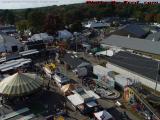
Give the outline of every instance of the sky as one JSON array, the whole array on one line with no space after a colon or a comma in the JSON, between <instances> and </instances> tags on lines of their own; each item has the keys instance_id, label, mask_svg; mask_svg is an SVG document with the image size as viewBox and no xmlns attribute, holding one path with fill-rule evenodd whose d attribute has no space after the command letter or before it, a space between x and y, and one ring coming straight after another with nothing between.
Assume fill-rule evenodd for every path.
<instances>
[{"instance_id":1,"label":"sky","mask_svg":"<svg viewBox=\"0 0 160 120\"><path fill-rule=\"evenodd\" d=\"M42 7L46 6L59 5L67 4L80 3L86 2L86 0L0 0L0 9L18 9L29 8ZM152 0L139 0L140 2L145 1L154 1ZM160 0L153 0L159 2L160 2ZM130 1L137 1L135 0L127 0ZM123 1L124 0L117 0L119 1ZM105 0L103 1L107 1L109 0ZM118 1L116 0L114 0L116 1Z\"/></svg>"},{"instance_id":2,"label":"sky","mask_svg":"<svg viewBox=\"0 0 160 120\"><path fill-rule=\"evenodd\" d=\"M85 0L0 0L0 9L14 9L29 8L41 7L46 6L59 5L66 4L81 3L87 1Z\"/></svg>"}]
</instances>

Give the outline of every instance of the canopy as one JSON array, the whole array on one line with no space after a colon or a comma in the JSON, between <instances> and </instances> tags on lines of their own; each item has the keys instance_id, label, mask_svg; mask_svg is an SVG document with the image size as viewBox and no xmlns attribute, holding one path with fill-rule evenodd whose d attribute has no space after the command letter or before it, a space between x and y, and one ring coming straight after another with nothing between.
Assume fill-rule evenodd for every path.
<instances>
[{"instance_id":1,"label":"canopy","mask_svg":"<svg viewBox=\"0 0 160 120\"><path fill-rule=\"evenodd\" d=\"M31 59L19 58L21 59L12 60L5 62L1 64L0 65L0 71L4 72L8 70L15 69L26 64L30 63L31 61Z\"/></svg>"},{"instance_id":2,"label":"canopy","mask_svg":"<svg viewBox=\"0 0 160 120\"><path fill-rule=\"evenodd\" d=\"M110 56L110 57L114 55L112 54L114 54L112 50L105 50L103 51L98 52L94 55L105 55L103 56L107 55L105 56Z\"/></svg>"},{"instance_id":3,"label":"canopy","mask_svg":"<svg viewBox=\"0 0 160 120\"><path fill-rule=\"evenodd\" d=\"M4 79L0 82L0 94L10 96L21 96L31 93L41 87L42 83L42 79L35 74L25 73L17 73L15 74L10 76Z\"/></svg>"},{"instance_id":4,"label":"canopy","mask_svg":"<svg viewBox=\"0 0 160 120\"><path fill-rule=\"evenodd\" d=\"M38 40L47 41L52 41L54 38L46 33L41 33L37 34L34 34L30 39L30 41L40 41Z\"/></svg>"},{"instance_id":5,"label":"canopy","mask_svg":"<svg viewBox=\"0 0 160 120\"><path fill-rule=\"evenodd\" d=\"M75 89L75 85L73 84L65 84L67 85L63 85L61 89L63 92L67 92L67 91Z\"/></svg>"},{"instance_id":6,"label":"canopy","mask_svg":"<svg viewBox=\"0 0 160 120\"><path fill-rule=\"evenodd\" d=\"M108 120L112 118L112 115L105 110L98 112L94 113L94 114L97 119L98 120Z\"/></svg>"}]
</instances>

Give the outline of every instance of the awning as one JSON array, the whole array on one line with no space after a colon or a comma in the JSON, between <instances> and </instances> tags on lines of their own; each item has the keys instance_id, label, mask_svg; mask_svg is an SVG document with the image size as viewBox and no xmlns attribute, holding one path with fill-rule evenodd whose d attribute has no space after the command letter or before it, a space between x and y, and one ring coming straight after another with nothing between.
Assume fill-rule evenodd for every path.
<instances>
[{"instance_id":1,"label":"awning","mask_svg":"<svg viewBox=\"0 0 160 120\"><path fill-rule=\"evenodd\" d=\"M31 49L33 50L29 50L18 53L23 56L35 54L40 52L39 51L35 49Z\"/></svg>"}]
</instances>

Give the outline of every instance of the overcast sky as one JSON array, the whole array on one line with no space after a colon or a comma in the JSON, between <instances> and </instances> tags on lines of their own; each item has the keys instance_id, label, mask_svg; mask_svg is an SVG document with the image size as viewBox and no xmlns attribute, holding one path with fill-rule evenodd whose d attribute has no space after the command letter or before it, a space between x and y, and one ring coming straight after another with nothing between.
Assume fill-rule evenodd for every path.
<instances>
[{"instance_id":1,"label":"overcast sky","mask_svg":"<svg viewBox=\"0 0 160 120\"><path fill-rule=\"evenodd\" d=\"M85 2L85 0L0 0L0 9L13 9L28 8L40 7L44 6L59 5L65 4L80 3Z\"/></svg>"},{"instance_id":2,"label":"overcast sky","mask_svg":"<svg viewBox=\"0 0 160 120\"><path fill-rule=\"evenodd\" d=\"M66 4L79 3L86 2L86 0L0 0L0 9L14 9L29 8L40 7L44 6L59 5ZM160 2L160 0L154 0L159 2ZM130 1L135 1L133 0L127 0ZM120 0L118 1L122 1L124 0ZM151 1L153 0L149 0L147 1ZM106 1L108 0L103 0ZM143 0L138 0L141 1Z\"/></svg>"}]
</instances>

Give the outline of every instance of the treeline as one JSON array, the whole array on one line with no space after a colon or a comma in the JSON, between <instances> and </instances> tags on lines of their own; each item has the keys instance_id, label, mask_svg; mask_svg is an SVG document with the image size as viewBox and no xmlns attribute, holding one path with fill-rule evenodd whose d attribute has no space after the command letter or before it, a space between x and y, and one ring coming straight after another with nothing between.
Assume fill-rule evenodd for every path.
<instances>
[{"instance_id":1,"label":"treeline","mask_svg":"<svg viewBox=\"0 0 160 120\"><path fill-rule=\"evenodd\" d=\"M82 3L84 4L78 4L66 5L56 6L41 8L30 9L20 10L15 10L9 11L11 10L6 10L0 11L0 24L15 24L19 30L23 32L24 30L29 29L33 31L31 32L41 32L46 31L51 34L54 34L56 30L62 29L67 26L68 26L71 31L80 31L82 27L81 22L82 21L87 20L93 18L101 19L101 18L114 16L123 17L132 17L142 22L156 22L160 23L160 6L158 5L147 5L139 4L135 5L119 3L113 4L98 4L100 5L92 4L88 4Z\"/></svg>"}]
</instances>

